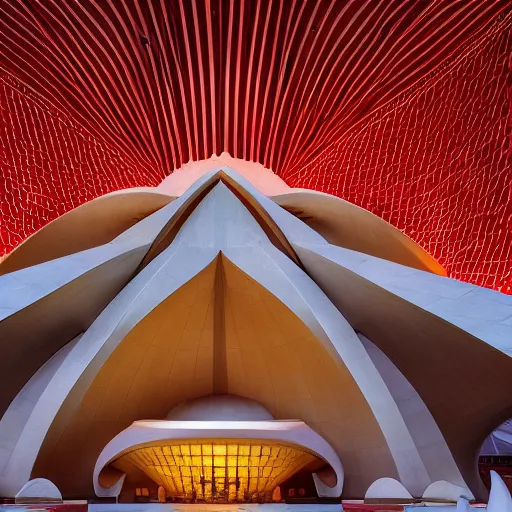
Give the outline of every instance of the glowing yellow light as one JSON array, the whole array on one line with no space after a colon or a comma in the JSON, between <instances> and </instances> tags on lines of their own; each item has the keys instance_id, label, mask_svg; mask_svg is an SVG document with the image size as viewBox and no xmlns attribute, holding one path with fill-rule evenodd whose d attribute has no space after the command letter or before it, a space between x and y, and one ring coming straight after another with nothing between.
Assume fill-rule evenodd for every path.
<instances>
[{"instance_id":1,"label":"glowing yellow light","mask_svg":"<svg viewBox=\"0 0 512 512\"><path fill-rule=\"evenodd\" d=\"M180 441L172 444L167 441L163 445L147 446L136 449L122 456L123 460L128 460L142 470L159 485L163 485L171 496L186 499L195 498L206 501L253 501L263 498L268 500L275 487L316 459L314 455L290 445L274 444L268 441L200 440Z\"/></svg>"}]
</instances>

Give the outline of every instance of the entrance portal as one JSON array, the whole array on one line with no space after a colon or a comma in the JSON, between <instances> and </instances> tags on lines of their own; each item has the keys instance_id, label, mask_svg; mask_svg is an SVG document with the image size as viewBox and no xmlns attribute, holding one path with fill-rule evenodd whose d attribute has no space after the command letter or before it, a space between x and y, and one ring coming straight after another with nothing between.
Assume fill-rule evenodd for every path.
<instances>
[{"instance_id":1,"label":"entrance portal","mask_svg":"<svg viewBox=\"0 0 512 512\"><path fill-rule=\"evenodd\" d=\"M188 440L183 442L138 448L120 457L122 463L129 461L143 471L156 483L163 486L171 498L188 501L225 502L238 502L271 501L273 489L297 472L318 460L314 455L290 445L278 444L263 440L217 440L213 441L197 440ZM111 466L117 466L115 460Z\"/></svg>"}]
</instances>

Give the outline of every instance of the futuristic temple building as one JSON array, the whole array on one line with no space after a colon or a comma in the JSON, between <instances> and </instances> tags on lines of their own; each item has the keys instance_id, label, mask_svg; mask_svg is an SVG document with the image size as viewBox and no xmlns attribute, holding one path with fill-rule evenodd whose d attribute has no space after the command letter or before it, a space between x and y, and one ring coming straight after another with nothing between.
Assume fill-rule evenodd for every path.
<instances>
[{"instance_id":1,"label":"futuristic temple building","mask_svg":"<svg viewBox=\"0 0 512 512\"><path fill-rule=\"evenodd\" d=\"M4 502L52 499L99 501L101 505L149 500L210 503L256 503L289 500L393 502L489 500L478 466L480 454L492 462L504 455L512 466L512 199L510 132L510 70L512 10L508 1L194 0L115 0L38 1L6 0L0 22L2 47L0 85L2 99L0 213L0 497ZM511 512L512 500L498 474L494 472L488 512Z\"/></svg>"},{"instance_id":2,"label":"futuristic temple building","mask_svg":"<svg viewBox=\"0 0 512 512\"><path fill-rule=\"evenodd\" d=\"M477 471L477 455L486 436L512 413L512 302L507 295L444 277L443 267L403 234L371 213L330 195L290 188L264 167L223 157L179 169L155 189L130 189L100 197L60 217L21 244L1 263L2 311L1 405L0 436L2 440L0 494L13 497L33 478L47 478L67 497L133 497L137 489L161 484L170 496L184 499L240 501L270 500L274 488L302 470L311 473L319 497L359 497L393 491L396 498L484 498L486 493Z\"/></svg>"}]
</instances>

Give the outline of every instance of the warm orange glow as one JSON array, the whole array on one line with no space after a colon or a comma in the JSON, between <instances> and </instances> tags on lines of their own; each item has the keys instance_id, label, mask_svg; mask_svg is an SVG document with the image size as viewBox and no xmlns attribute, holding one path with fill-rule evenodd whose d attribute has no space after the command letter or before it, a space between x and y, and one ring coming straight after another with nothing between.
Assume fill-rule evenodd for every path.
<instances>
[{"instance_id":1,"label":"warm orange glow","mask_svg":"<svg viewBox=\"0 0 512 512\"><path fill-rule=\"evenodd\" d=\"M122 456L142 470L158 484L164 486L169 494L174 497L212 501L251 501L263 498L269 500L275 487L316 459L314 455L292 446L274 443L269 441L217 440L213 441L199 440L180 441L176 444L168 444L139 448Z\"/></svg>"}]
</instances>

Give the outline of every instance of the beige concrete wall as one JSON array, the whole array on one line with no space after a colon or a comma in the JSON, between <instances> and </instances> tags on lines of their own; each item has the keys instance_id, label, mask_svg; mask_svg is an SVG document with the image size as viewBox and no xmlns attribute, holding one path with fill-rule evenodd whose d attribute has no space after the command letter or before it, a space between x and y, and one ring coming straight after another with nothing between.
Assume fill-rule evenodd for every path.
<instances>
[{"instance_id":1,"label":"beige concrete wall","mask_svg":"<svg viewBox=\"0 0 512 512\"><path fill-rule=\"evenodd\" d=\"M89 388L81 402L77 403L72 390L53 423L44 442L34 467L33 474L45 474L61 489L65 496L94 496L92 488L92 474L99 453L114 436L137 419L155 419L164 418L172 407L184 399L193 398L211 393L212 389L213 284L215 265L211 265L147 315L125 338L101 369Z\"/></svg>"},{"instance_id":2,"label":"beige concrete wall","mask_svg":"<svg viewBox=\"0 0 512 512\"><path fill-rule=\"evenodd\" d=\"M11 402L29 379L50 357L76 336L87 329L97 316L128 282L144 254L144 248L138 248L117 256L85 273L37 301L5 318L0 321L0 373L1 377L0 396L0 418ZM35 291L39 292L44 286L37 286L43 281L44 272L40 272L40 283L35 279ZM27 295L32 291L27 285L24 291Z\"/></svg>"},{"instance_id":3,"label":"beige concrete wall","mask_svg":"<svg viewBox=\"0 0 512 512\"><path fill-rule=\"evenodd\" d=\"M182 400L210 394L217 379L226 380L227 392L258 400L278 419L302 419L328 441L336 450L343 462L346 474L345 493L359 495L381 474L398 475L381 431L364 397L348 371L336 364L303 323L275 297L224 258L210 266L159 305L129 333L99 372L80 404L75 404L72 391L52 425L33 470L33 476L44 475L56 483L66 496L92 495L92 483L89 479L98 455L111 438L135 420L165 418L170 409ZM224 283L221 300L216 294L216 272L221 260ZM224 329L215 328L215 303L223 304ZM225 364L220 363L213 353L220 348L225 354Z\"/></svg>"},{"instance_id":4,"label":"beige concrete wall","mask_svg":"<svg viewBox=\"0 0 512 512\"><path fill-rule=\"evenodd\" d=\"M13 250L5 259L0 262L0 275L2 275L91 248L106 244L144 218L148 216L172 201L173 197L152 190L146 191L134 190L122 191L100 197L84 204L59 217L52 222L46 225Z\"/></svg>"},{"instance_id":5,"label":"beige concrete wall","mask_svg":"<svg viewBox=\"0 0 512 512\"><path fill-rule=\"evenodd\" d=\"M444 268L428 253L412 240L395 227L368 211L340 198L327 194L315 191L294 189L282 194L270 197L275 202L302 220L309 226L324 237L329 243L392 261L404 265L442 275L446 275Z\"/></svg>"}]
</instances>

